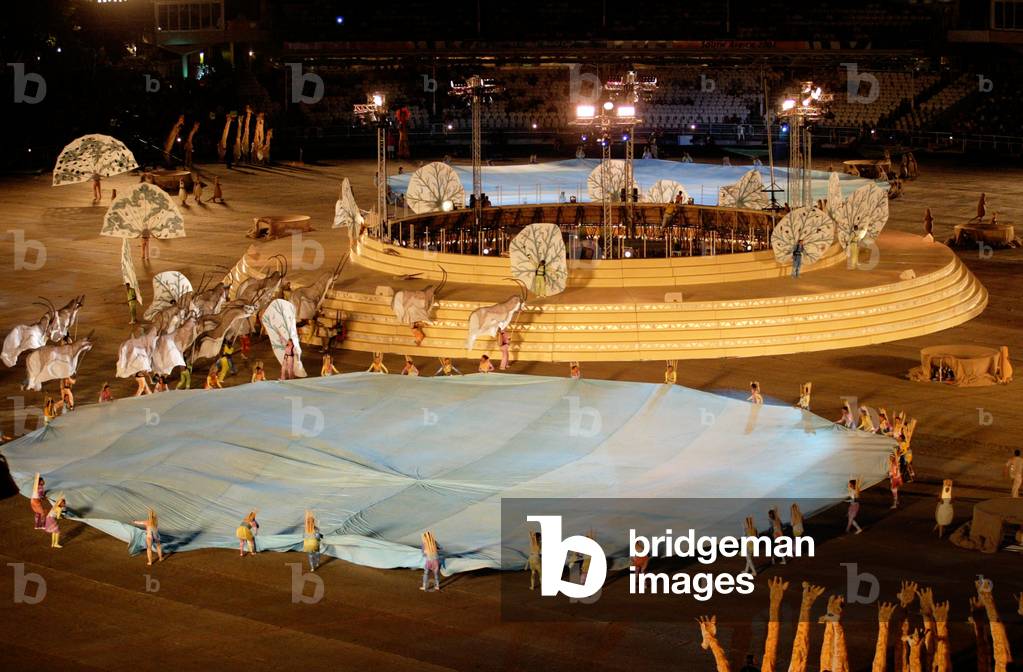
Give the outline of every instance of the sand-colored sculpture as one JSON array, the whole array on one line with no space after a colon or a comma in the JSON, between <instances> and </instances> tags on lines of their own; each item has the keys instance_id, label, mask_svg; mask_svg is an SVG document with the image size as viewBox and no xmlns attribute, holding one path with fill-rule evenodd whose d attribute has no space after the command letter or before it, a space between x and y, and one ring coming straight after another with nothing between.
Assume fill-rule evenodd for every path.
<instances>
[{"instance_id":1,"label":"sand-colored sculpture","mask_svg":"<svg viewBox=\"0 0 1023 672\"><path fill-rule=\"evenodd\" d=\"M813 604L824 592L824 587L810 584L811 583L803 581L803 591L797 627L793 643L793 649L788 672L806 672L809 650L810 614Z\"/></svg>"},{"instance_id":2,"label":"sand-colored sculpture","mask_svg":"<svg viewBox=\"0 0 1023 672\"><path fill-rule=\"evenodd\" d=\"M935 643L934 642L935 625L933 593L932 588L926 587L919 589L918 594L920 605L920 614L924 623L923 636L922 634L923 644L922 655L924 668L931 671Z\"/></svg>"},{"instance_id":3,"label":"sand-colored sculpture","mask_svg":"<svg viewBox=\"0 0 1023 672\"><path fill-rule=\"evenodd\" d=\"M915 629L910 633L902 638L909 647L908 668L908 672L923 672L921 655L922 641L919 630Z\"/></svg>"},{"instance_id":4,"label":"sand-colored sculpture","mask_svg":"<svg viewBox=\"0 0 1023 672\"><path fill-rule=\"evenodd\" d=\"M820 618L819 622L825 624L824 640L821 651L819 670L828 670L832 672L848 672L848 657L845 640L844 630L840 623L843 599L840 595L829 596L826 614Z\"/></svg>"},{"instance_id":5,"label":"sand-colored sculpture","mask_svg":"<svg viewBox=\"0 0 1023 672\"><path fill-rule=\"evenodd\" d=\"M878 630L872 667L872 672L886 672L887 666L887 652L889 636L890 621L895 608L895 604L890 602L880 602L878 605Z\"/></svg>"},{"instance_id":6,"label":"sand-colored sculpture","mask_svg":"<svg viewBox=\"0 0 1023 672\"><path fill-rule=\"evenodd\" d=\"M194 138L199 128L200 122L195 120L184 144L184 162L186 167L191 167L193 162L194 142Z\"/></svg>"},{"instance_id":7,"label":"sand-colored sculpture","mask_svg":"<svg viewBox=\"0 0 1023 672\"><path fill-rule=\"evenodd\" d=\"M705 650L710 650L714 656L717 672L730 672L730 666L727 657L716 636L716 616L703 616L697 619L700 626L702 637L701 647Z\"/></svg>"},{"instance_id":8,"label":"sand-colored sculpture","mask_svg":"<svg viewBox=\"0 0 1023 672\"><path fill-rule=\"evenodd\" d=\"M227 114L222 132L221 138L218 144L218 159L222 161L225 159L226 155L228 138L230 137L230 128L234 115L230 114Z\"/></svg>"},{"instance_id":9,"label":"sand-colored sculpture","mask_svg":"<svg viewBox=\"0 0 1023 672\"><path fill-rule=\"evenodd\" d=\"M932 672L951 672L952 668L949 641L948 625L949 601L933 604L933 616L935 624L934 645L931 668Z\"/></svg>"},{"instance_id":10,"label":"sand-colored sculpture","mask_svg":"<svg viewBox=\"0 0 1023 672\"><path fill-rule=\"evenodd\" d=\"M270 163L270 152L274 129L270 128L266 133L262 151L262 161L265 165Z\"/></svg>"},{"instance_id":11,"label":"sand-colored sculpture","mask_svg":"<svg viewBox=\"0 0 1023 672\"><path fill-rule=\"evenodd\" d=\"M910 625L907 611L909 606L916 600L918 586L917 582L903 581L900 590L897 595L903 614L900 630L900 636L897 642L896 654L894 658L896 672L907 672L909 664L909 650L907 640L910 630ZM897 415L895 421L898 426L901 422L901 418Z\"/></svg>"},{"instance_id":12,"label":"sand-colored sculpture","mask_svg":"<svg viewBox=\"0 0 1023 672\"><path fill-rule=\"evenodd\" d=\"M264 128L265 122L265 113L261 112L256 115L256 120L254 129L252 142L250 148L250 156L256 160L261 162L263 157L263 147L265 140L265 132Z\"/></svg>"},{"instance_id":13,"label":"sand-colored sculpture","mask_svg":"<svg viewBox=\"0 0 1023 672\"><path fill-rule=\"evenodd\" d=\"M246 105L244 123L239 129L240 133L238 138L239 142L236 144L235 153L236 159L244 158L249 161L251 159L249 151L250 126L253 112L251 106Z\"/></svg>"},{"instance_id":14,"label":"sand-colored sculpture","mask_svg":"<svg viewBox=\"0 0 1023 672\"><path fill-rule=\"evenodd\" d=\"M999 361L996 373L996 378L998 382L1003 384L1011 382L1013 378L1013 369L1009 357L1008 346L1001 346L999 349Z\"/></svg>"},{"instance_id":15,"label":"sand-colored sculpture","mask_svg":"<svg viewBox=\"0 0 1023 672\"><path fill-rule=\"evenodd\" d=\"M970 597L970 603L971 615L968 620L973 627L976 643L977 672L992 672L992 651L991 642L988 636L989 630L987 613L980 599L976 597Z\"/></svg>"},{"instance_id":16,"label":"sand-colored sculpture","mask_svg":"<svg viewBox=\"0 0 1023 672\"><path fill-rule=\"evenodd\" d=\"M784 593L790 584L779 577L774 577L768 583L770 595L769 617L761 666L761 672L774 672L776 663L778 642L780 626L780 609Z\"/></svg>"},{"instance_id":17,"label":"sand-colored sculpture","mask_svg":"<svg viewBox=\"0 0 1023 672\"><path fill-rule=\"evenodd\" d=\"M233 160L236 162L240 161L243 154L243 148L242 144L243 140L243 128L246 124L240 116L237 118L235 140L233 150ZM247 107L247 112L251 111Z\"/></svg>"},{"instance_id":18,"label":"sand-colored sculpture","mask_svg":"<svg viewBox=\"0 0 1023 672\"><path fill-rule=\"evenodd\" d=\"M181 114L173 126L165 141L163 150L165 162L169 164L172 150L175 142L185 122L185 116Z\"/></svg>"},{"instance_id":19,"label":"sand-colored sculpture","mask_svg":"<svg viewBox=\"0 0 1023 672\"><path fill-rule=\"evenodd\" d=\"M1008 664L1012 662L1012 658L1006 629L1004 624L1000 619L993 597L991 584L989 580L981 579L976 582L978 598L987 616L989 622L994 660L994 672L1006 672Z\"/></svg>"}]
</instances>

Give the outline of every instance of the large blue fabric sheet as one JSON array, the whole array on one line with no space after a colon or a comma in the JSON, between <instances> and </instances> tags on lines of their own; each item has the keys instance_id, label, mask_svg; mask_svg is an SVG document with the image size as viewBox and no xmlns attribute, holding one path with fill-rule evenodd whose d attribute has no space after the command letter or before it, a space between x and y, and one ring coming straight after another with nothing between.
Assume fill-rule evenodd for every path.
<instances>
[{"instance_id":1,"label":"large blue fabric sheet","mask_svg":"<svg viewBox=\"0 0 1023 672\"><path fill-rule=\"evenodd\" d=\"M433 379L360 373L328 377L242 385L220 390L175 391L80 408L2 448L21 493L28 496L35 471L44 473L51 496L63 491L74 516L128 543L132 553L143 549L142 533L129 522L145 517L147 505L156 508L165 545L174 550L237 547L234 531L247 511L258 509L262 530L257 540L260 550L300 550L304 509L314 510L324 536L324 553L361 564L380 568L421 566L420 533L432 529L443 549L445 573L500 567L502 549L526 559L528 538L501 539L500 503L502 497L707 497L778 498L781 506L797 498L842 499L848 478L862 475L869 484L881 480L891 440L843 428L817 416L788 406L763 406L679 386L497 374Z\"/></svg>"}]
</instances>

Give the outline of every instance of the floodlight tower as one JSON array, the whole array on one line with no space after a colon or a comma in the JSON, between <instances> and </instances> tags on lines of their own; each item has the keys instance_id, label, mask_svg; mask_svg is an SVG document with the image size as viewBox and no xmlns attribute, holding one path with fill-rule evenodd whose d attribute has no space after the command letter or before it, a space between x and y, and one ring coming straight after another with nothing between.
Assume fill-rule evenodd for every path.
<instances>
[{"instance_id":1,"label":"floodlight tower","mask_svg":"<svg viewBox=\"0 0 1023 672\"><path fill-rule=\"evenodd\" d=\"M621 139L626 145L626 204L632 199L632 159L630 147L632 145L633 129L641 120L635 116L635 103L625 102L617 105L613 100L607 100L600 107L599 113L594 105L586 104L578 105L576 109L576 117L570 124L593 129L602 150L600 171L602 198L602 232L604 252L604 258L611 258L613 254L613 214L611 206L611 186L608 182L610 170L611 148L614 134L624 131Z\"/></svg>"},{"instance_id":2,"label":"floodlight tower","mask_svg":"<svg viewBox=\"0 0 1023 672\"><path fill-rule=\"evenodd\" d=\"M623 118L632 118L633 123L629 125L624 135L625 151L625 179L627 187L626 200L626 212L630 225L632 220L634 199L631 185L634 181L634 137L635 125L643 121L636 117L636 105L642 100L648 100L657 87L657 81L655 77L640 78L635 71L627 71L625 75L605 82L604 89L613 94L617 102L616 113Z\"/></svg>"},{"instance_id":3,"label":"floodlight tower","mask_svg":"<svg viewBox=\"0 0 1023 672\"><path fill-rule=\"evenodd\" d=\"M387 169L386 140L387 130L390 124L390 118L386 110L386 99L382 93L373 93L367 97L367 103L354 105L354 115L365 123L376 126L377 168L376 176L377 202L376 206L379 218L380 231L386 226L387 239L391 237L390 225L387 215Z\"/></svg>"},{"instance_id":4,"label":"floodlight tower","mask_svg":"<svg viewBox=\"0 0 1023 672\"><path fill-rule=\"evenodd\" d=\"M810 81L801 82L799 94L788 95L783 102L778 116L789 121L789 166L787 182L787 192L789 207L794 208L813 205L811 186L812 164L812 137L810 123L824 115L827 110L827 105L833 98L832 94L824 93L821 87Z\"/></svg>"},{"instance_id":5,"label":"floodlight tower","mask_svg":"<svg viewBox=\"0 0 1023 672\"><path fill-rule=\"evenodd\" d=\"M481 226L482 194L482 107L484 103L491 101L491 95L498 92L499 88L492 79L486 79L478 75L473 75L464 82L450 82L451 94L469 101L471 108L471 152L474 204L474 222L477 229Z\"/></svg>"}]
</instances>

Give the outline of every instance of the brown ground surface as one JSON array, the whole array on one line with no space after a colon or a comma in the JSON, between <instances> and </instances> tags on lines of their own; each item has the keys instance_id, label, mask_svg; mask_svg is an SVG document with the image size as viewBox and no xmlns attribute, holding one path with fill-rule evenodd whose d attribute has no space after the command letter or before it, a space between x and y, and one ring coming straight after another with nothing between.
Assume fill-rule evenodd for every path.
<instances>
[{"instance_id":1,"label":"brown ground surface","mask_svg":"<svg viewBox=\"0 0 1023 672\"><path fill-rule=\"evenodd\" d=\"M331 560L324 568L325 598L316 605L291 604L289 562L299 562L299 555L267 554L239 561L231 552L208 550L181 554L148 571L140 557L128 558L123 544L86 526L68 522L65 549L55 552L29 524L28 504L21 496L0 500L0 561L21 564L47 580L47 597L37 605L13 603L13 568L0 567L0 668L9 669L221 668L336 669L568 669L588 665L596 669L714 669L710 654L702 650L694 615L715 612L735 670L748 650L760 658L767 597L763 578L752 600L716 599L707 605L680 598L651 605L649 613L667 622L507 622L500 617L501 581L496 573L476 573L451 579L440 594L425 595L416 590L419 575L408 571L380 571ZM969 518L971 503L1004 493L1001 466L1023 431L1023 413L1016 385L961 389L912 383L904 377L923 346L950 343L1008 345L1013 354L1021 352L1018 280L1023 252L1009 249L988 258L966 251L961 257L991 293L985 314L963 326L930 336L867 347L787 356L681 362L678 383L700 389L735 392L760 379L767 396L794 402L801 381L814 381L814 411L837 418L842 396L854 396L866 404L905 409L920 420L914 446L920 479L906 490L905 507L891 514L883 487L867 494L863 517L868 530L859 537L835 537L819 545L818 557L767 571L792 580L785 605L797 610L799 581L810 579L843 591L846 577L838 562L852 562L882 578L884 598L893 599L896 579L914 579L934 586L938 599L952 599L952 645L964 669L971 669L972 634L965 622L971 580L979 573L994 578L999 606L1015 641L1023 641L1023 625L1010 594L1022 590L1018 555L985 556L957 549L933 536L933 502L941 477L957 479L957 524ZM76 391L81 403L93 403L104 380L110 380L117 396L128 396L135 386L112 376L117 345L129 334L118 270L119 241L97 236L105 206L91 207L89 185L52 188L48 175L0 180L4 236L0 245L0 266L7 270L0 292L0 327L36 320L40 310L29 303L40 294L61 302L78 293L87 294L79 335L95 330L96 348L84 358ZM340 253L339 232L329 230L339 177L350 175L360 204L372 203L372 162L352 162L334 166L225 169L205 166L205 176L221 175L228 204L188 207L188 238L154 244L154 260L139 273L147 299L153 273L178 269L194 280L209 270L221 276L252 242L243 236L255 215L295 212L312 215L317 230L306 238L322 242L330 255ZM939 239L974 213L977 194L983 190L1002 221L1022 219L1023 171L925 165L922 174L892 206L891 228L918 233L924 207L932 207ZM855 605L845 611L852 669L869 668L875 630L874 606ZM19 391L22 367L0 370L0 426L7 435L16 429L16 405L39 407L43 394ZM662 363L583 364L583 376L624 380L661 380ZM46 265L39 271L12 271L15 255L12 230L46 244ZM337 357L341 371L364 370L369 363L365 354L344 352ZM841 527L842 511L831 511L812 524L829 536ZM560 365L515 364L516 373L566 375ZM779 646L781 665L787 665L791 644L790 617ZM814 626L809 669L817 669L821 626ZM613 605L622 597L624 581L615 581L603 597ZM126 177L105 181L122 193L135 181ZM159 592L146 592L146 574L161 581ZM315 371L319 360L311 353L305 365ZM273 359L264 346L256 354L269 363ZM400 357L391 356L387 365L400 368Z\"/></svg>"}]
</instances>

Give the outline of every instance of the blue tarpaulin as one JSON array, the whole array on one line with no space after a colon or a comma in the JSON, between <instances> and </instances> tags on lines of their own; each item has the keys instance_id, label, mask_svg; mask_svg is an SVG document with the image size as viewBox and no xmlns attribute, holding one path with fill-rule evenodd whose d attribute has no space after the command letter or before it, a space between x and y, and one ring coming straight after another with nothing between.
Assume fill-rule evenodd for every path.
<instances>
[{"instance_id":1,"label":"blue tarpaulin","mask_svg":"<svg viewBox=\"0 0 1023 672\"><path fill-rule=\"evenodd\" d=\"M378 568L421 566L420 533L432 529L443 550L445 573L501 567L502 548L525 557L529 550L526 535L501 541L500 501L509 497L709 497L778 498L783 505L797 498L842 499L848 478L862 476L868 484L881 480L891 440L838 426L814 414L786 406L759 405L679 386L500 374L429 378L359 373L327 377L241 385L219 390L174 391L79 408L2 448L21 494L29 495L35 471L44 474L50 496L64 493L71 515L141 550L144 536L130 521L145 518L147 506L156 509L165 546L172 550L237 547L235 530L244 515L255 508L262 527L256 542L260 550L300 550L304 510L313 509L324 537L324 553Z\"/></svg>"}]
</instances>

